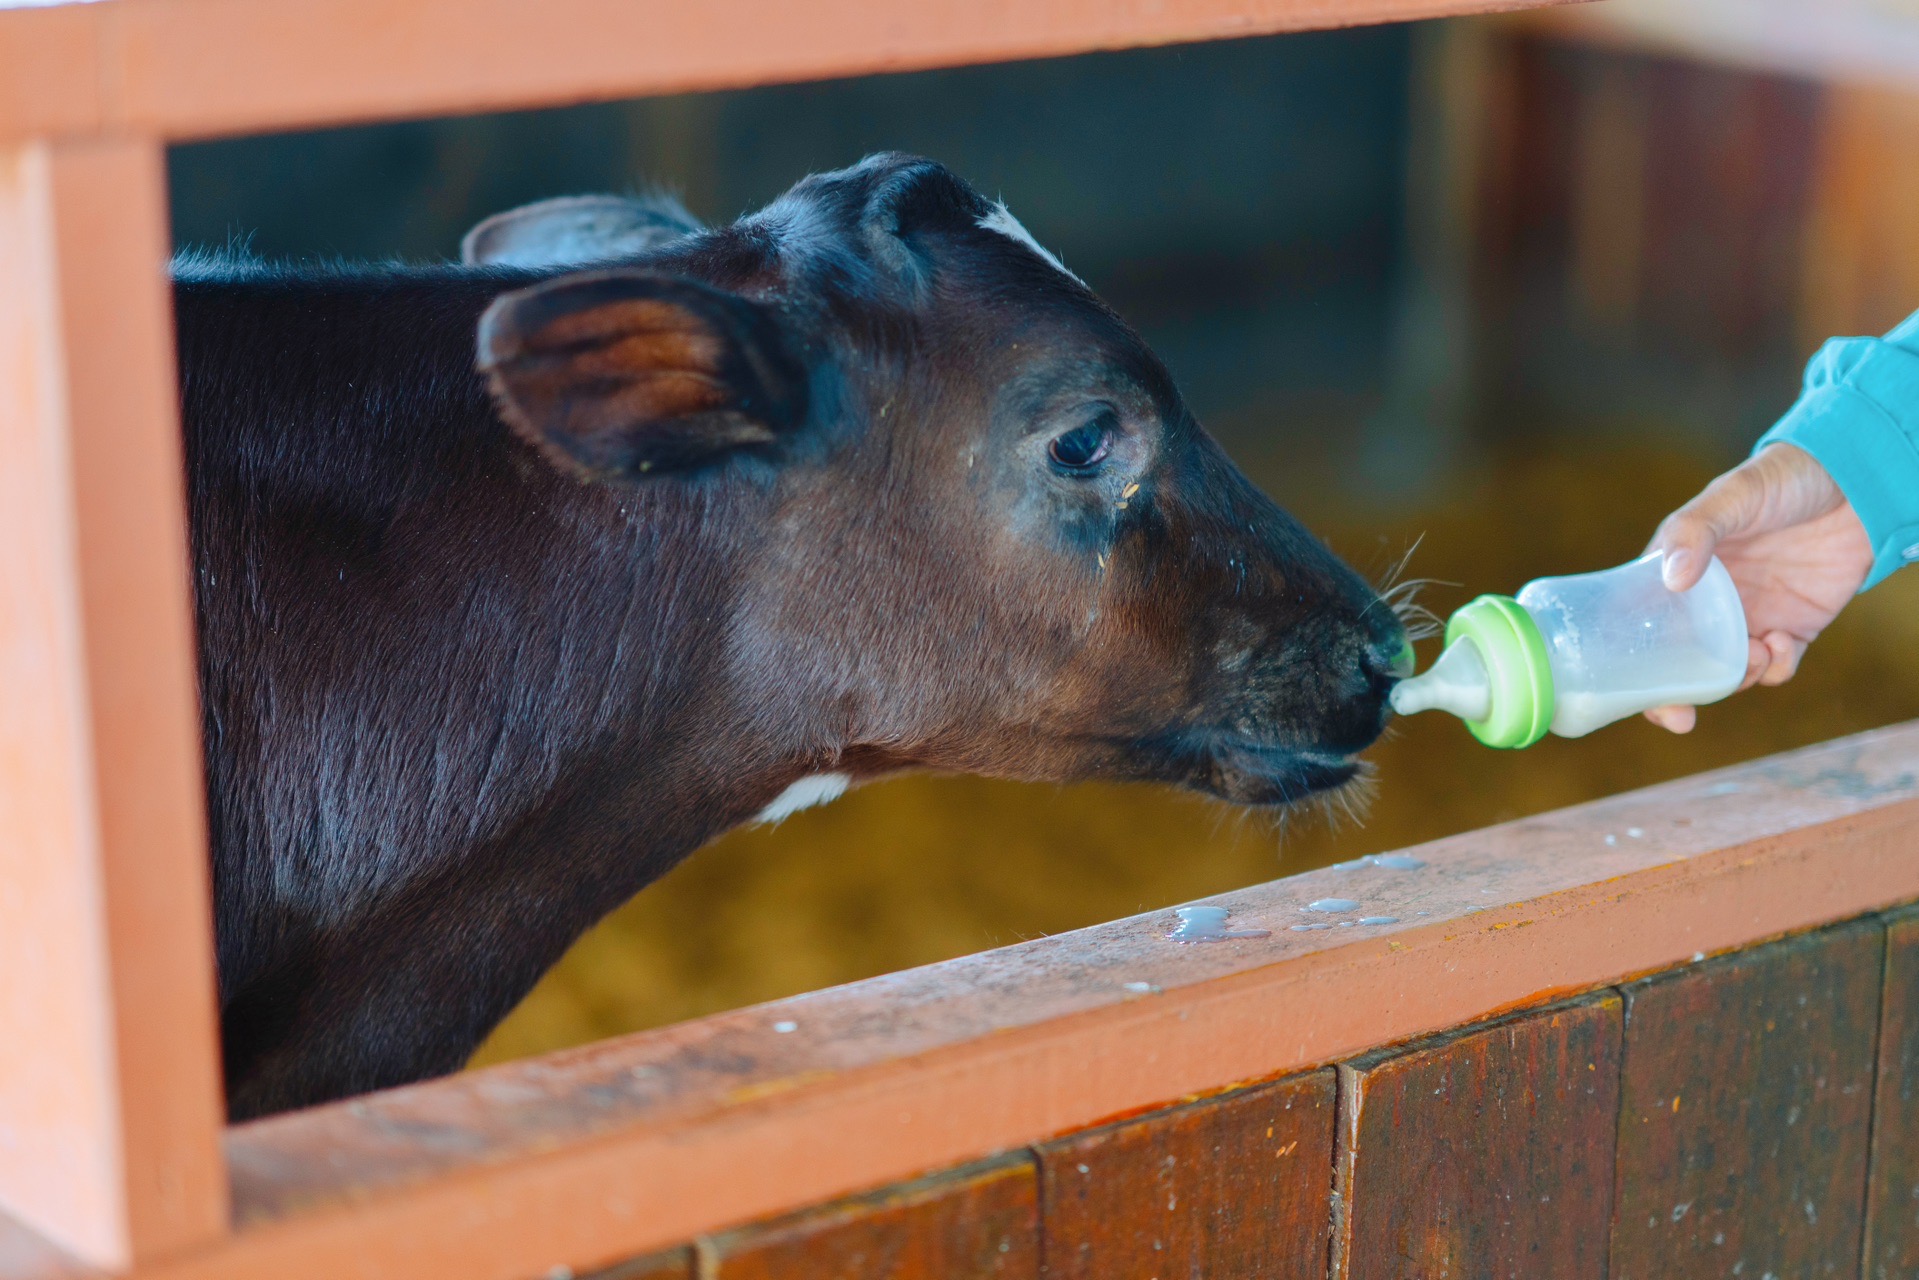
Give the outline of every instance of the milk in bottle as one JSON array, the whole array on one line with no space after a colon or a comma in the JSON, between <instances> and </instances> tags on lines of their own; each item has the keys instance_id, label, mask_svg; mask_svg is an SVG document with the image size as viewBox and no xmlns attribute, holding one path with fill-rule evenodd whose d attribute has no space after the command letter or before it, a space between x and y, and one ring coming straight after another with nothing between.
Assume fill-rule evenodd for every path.
<instances>
[{"instance_id":1,"label":"milk in bottle","mask_svg":"<svg viewBox=\"0 0 1919 1280\"><path fill-rule=\"evenodd\" d=\"M1550 731L1571 738L1653 707L1671 704L1702 705L1735 692L1745 674L1748 642L1744 611L1729 573L1715 557L1699 583L1685 592L1668 591L1661 576L1663 556L1656 552L1608 571L1535 580L1512 597L1483 596L1457 611L1447 624L1445 652L1430 671L1399 683L1392 695L1393 706L1401 715L1436 708L1461 716L1481 742L1500 747L1524 747Z\"/></svg>"}]
</instances>

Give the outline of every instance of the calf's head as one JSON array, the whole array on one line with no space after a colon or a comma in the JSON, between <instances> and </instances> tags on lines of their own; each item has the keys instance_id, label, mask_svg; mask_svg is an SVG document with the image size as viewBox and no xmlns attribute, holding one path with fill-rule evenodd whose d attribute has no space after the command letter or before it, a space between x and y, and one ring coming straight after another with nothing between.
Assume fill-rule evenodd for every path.
<instances>
[{"instance_id":1,"label":"calf's head","mask_svg":"<svg viewBox=\"0 0 1919 1280\"><path fill-rule=\"evenodd\" d=\"M1174 782L1247 804L1279 804L1347 781L1380 728L1405 633L1370 587L1248 481L1194 421L1164 367L1137 335L1010 216L935 163L884 154L845 171L807 178L769 207L729 227L691 234L628 266L563 276L500 297L482 320L479 361L512 428L584 484L612 486L725 486L752 527L731 529L713 573L725 578L725 697L766 746L771 790L818 770L867 774L920 766L1026 779L1117 778Z\"/></svg>"}]
</instances>

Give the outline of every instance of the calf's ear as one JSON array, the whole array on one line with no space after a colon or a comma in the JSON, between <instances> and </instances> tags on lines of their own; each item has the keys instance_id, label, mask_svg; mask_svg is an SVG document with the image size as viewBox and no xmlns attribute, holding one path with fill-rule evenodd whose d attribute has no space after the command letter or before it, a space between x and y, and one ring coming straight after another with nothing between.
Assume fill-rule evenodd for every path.
<instances>
[{"instance_id":1,"label":"calf's ear","mask_svg":"<svg viewBox=\"0 0 1919 1280\"><path fill-rule=\"evenodd\" d=\"M478 331L478 363L509 426L561 466L589 478L608 480L711 465L740 450L770 447L805 419L806 374L772 309L761 304L688 279L635 270L573 274L501 296L484 313Z\"/></svg>"},{"instance_id":2,"label":"calf's ear","mask_svg":"<svg viewBox=\"0 0 1919 1280\"><path fill-rule=\"evenodd\" d=\"M589 195L547 199L492 215L470 229L461 241L461 259L464 264L537 268L577 266L629 258L662 247L704 228L676 199L661 193L644 197Z\"/></svg>"}]
</instances>

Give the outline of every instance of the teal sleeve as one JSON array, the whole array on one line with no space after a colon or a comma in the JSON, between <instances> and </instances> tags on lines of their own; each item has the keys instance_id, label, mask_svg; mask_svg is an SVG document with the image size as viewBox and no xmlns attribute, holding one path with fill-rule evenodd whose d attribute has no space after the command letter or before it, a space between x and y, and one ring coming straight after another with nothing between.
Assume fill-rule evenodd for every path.
<instances>
[{"instance_id":1,"label":"teal sleeve","mask_svg":"<svg viewBox=\"0 0 1919 1280\"><path fill-rule=\"evenodd\" d=\"M1881 338L1836 338L1828 341L1807 366L1801 397L1784 417L1760 438L1753 451L1783 441L1802 448L1825 467L1862 521L1874 551L1875 563L1863 589L1873 586L1900 567L1919 558L1919 312Z\"/></svg>"}]
</instances>

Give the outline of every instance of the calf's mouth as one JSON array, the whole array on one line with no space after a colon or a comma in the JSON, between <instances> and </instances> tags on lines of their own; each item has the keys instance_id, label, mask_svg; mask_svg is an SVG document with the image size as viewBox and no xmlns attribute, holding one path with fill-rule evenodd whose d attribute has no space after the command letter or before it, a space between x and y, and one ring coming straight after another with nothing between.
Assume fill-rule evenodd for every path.
<instances>
[{"instance_id":1,"label":"calf's mouth","mask_svg":"<svg viewBox=\"0 0 1919 1280\"><path fill-rule=\"evenodd\" d=\"M1363 766L1354 754L1226 738L1213 741L1208 752L1209 770L1199 779L1202 789L1238 804L1268 806L1286 805L1347 786L1359 775Z\"/></svg>"},{"instance_id":2,"label":"calf's mouth","mask_svg":"<svg viewBox=\"0 0 1919 1280\"><path fill-rule=\"evenodd\" d=\"M1283 807L1350 787L1365 776L1368 767L1352 752L1272 741L1263 741L1221 731L1195 730L1172 735L1153 743L1134 744L1133 753L1153 762L1142 775L1181 785L1239 806Z\"/></svg>"}]
</instances>

